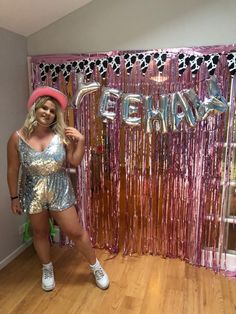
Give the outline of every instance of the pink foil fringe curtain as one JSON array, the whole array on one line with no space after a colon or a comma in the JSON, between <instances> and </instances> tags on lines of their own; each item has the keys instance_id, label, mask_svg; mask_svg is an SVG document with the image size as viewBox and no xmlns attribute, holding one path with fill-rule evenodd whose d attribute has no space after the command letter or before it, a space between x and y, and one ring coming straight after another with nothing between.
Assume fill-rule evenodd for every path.
<instances>
[{"instance_id":1,"label":"pink foil fringe curtain","mask_svg":"<svg viewBox=\"0 0 236 314\"><path fill-rule=\"evenodd\" d=\"M229 72L225 52L235 51L235 46L215 46L168 50L163 73L159 72L155 62L151 60L144 76L140 68L140 63L136 61L130 74L128 76L123 56L128 52L117 51L101 54L55 55L30 57L32 88L42 85L50 85L62 90L71 97L69 88L62 75L53 84L49 70L46 81L41 81L39 64L44 63L59 64L88 58L92 60L120 54L120 75L115 74L112 67L108 65L106 77L102 78L96 66L89 80L100 82L102 86L108 86L125 92L152 96L155 104L161 95L193 88L202 100L207 96L206 80L210 77L206 64L202 63L197 74L193 76L189 66L180 77L178 69L178 54L183 53L201 56L207 53L220 53L220 58L215 71L218 83L223 95L232 103L228 113L211 117L198 123L194 129L183 124L178 132L146 134L143 126L135 127L125 125L120 118L120 106L116 107L117 115L113 122L104 123L98 115L100 91L85 97L80 107L74 110L76 127L86 136L86 151L82 164L77 170L77 185L78 211L83 225L88 230L93 246L107 249L114 255L122 249L125 255L132 254L149 254L182 259L192 264L211 267L216 271L222 269L227 270L227 262L225 258L227 250L226 228L227 202L233 151L232 147L234 115L235 83ZM76 91L76 73L71 70L72 94ZM147 51L129 51L131 55Z\"/></svg>"}]
</instances>

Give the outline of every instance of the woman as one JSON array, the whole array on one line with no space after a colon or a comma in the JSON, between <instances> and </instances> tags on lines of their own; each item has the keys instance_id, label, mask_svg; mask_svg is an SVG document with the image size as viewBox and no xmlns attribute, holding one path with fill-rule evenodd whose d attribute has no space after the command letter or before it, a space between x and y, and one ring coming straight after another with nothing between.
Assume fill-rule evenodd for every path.
<instances>
[{"instance_id":1,"label":"woman","mask_svg":"<svg viewBox=\"0 0 236 314\"><path fill-rule=\"evenodd\" d=\"M55 285L53 267L50 256L49 229L49 215L53 218L64 232L74 243L80 250L90 265L91 270L94 274L96 283L99 288L104 289L108 288L109 284L109 280L107 275L96 258L87 233L80 225L74 204L75 202L75 197L73 189L65 168L66 158L69 163L75 167L79 165L83 157L84 151L84 137L77 129L70 127L66 127L63 117L63 111L66 107L68 103L67 97L59 91L50 87L40 87L33 91L28 101L28 109L29 111L24 124L21 129L12 134L8 142L8 183L11 200L11 208L14 214L21 214L23 210L28 214L33 234L33 243L39 258L42 264L42 288L46 291L54 290ZM18 187L18 180L20 167L22 172L19 190Z\"/></svg>"}]
</instances>

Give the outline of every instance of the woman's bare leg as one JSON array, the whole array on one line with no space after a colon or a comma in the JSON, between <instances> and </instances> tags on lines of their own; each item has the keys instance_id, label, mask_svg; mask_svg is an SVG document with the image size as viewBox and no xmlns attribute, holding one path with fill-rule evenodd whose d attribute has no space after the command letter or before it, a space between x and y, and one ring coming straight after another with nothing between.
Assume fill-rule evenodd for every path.
<instances>
[{"instance_id":1,"label":"woman's bare leg","mask_svg":"<svg viewBox=\"0 0 236 314\"><path fill-rule=\"evenodd\" d=\"M50 228L49 221L49 214L47 210L45 210L42 212L37 214L33 214L29 215L30 222L32 227L33 235L33 241L35 249L40 260L43 265L42 270L42 289L46 291L52 291L55 287L55 282L54 277L53 266L51 262L50 251L49 232Z\"/></svg>"},{"instance_id":2,"label":"woman's bare leg","mask_svg":"<svg viewBox=\"0 0 236 314\"><path fill-rule=\"evenodd\" d=\"M89 264L90 264L90 268L94 275L97 286L102 289L107 289L109 285L109 280L108 276L97 259L95 253L93 249L87 233L82 227L79 221L78 216L76 210L74 206L60 212L50 212L51 215L56 221L66 235L74 242L76 246L80 251L86 259Z\"/></svg>"},{"instance_id":3,"label":"woman's bare leg","mask_svg":"<svg viewBox=\"0 0 236 314\"><path fill-rule=\"evenodd\" d=\"M96 257L86 230L83 229L79 221L79 219L76 210L74 206L60 212L50 211L50 215L54 218L57 223L61 228L66 235L74 242L76 246L80 251L86 259L90 265L92 265L96 263Z\"/></svg>"},{"instance_id":4,"label":"woman's bare leg","mask_svg":"<svg viewBox=\"0 0 236 314\"><path fill-rule=\"evenodd\" d=\"M35 249L40 260L42 264L47 264L51 261L50 254L49 229L50 231L49 219L49 215L46 209L42 212L37 214L30 214L29 217L32 229L33 235L33 241Z\"/></svg>"}]
</instances>

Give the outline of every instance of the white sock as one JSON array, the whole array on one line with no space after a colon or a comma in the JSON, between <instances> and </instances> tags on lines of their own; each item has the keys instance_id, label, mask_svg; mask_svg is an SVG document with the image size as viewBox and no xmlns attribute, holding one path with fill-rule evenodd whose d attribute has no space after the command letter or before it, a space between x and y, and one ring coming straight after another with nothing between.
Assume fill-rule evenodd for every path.
<instances>
[{"instance_id":1,"label":"white sock","mask_svg":"<svg viewBox=\"0 0 236 314\"><path fill-rule=\"evenodd\" d=\"M96 257L96 261L95 264L89 266L92 268L94 268L100 265L100 264L97 258Z\"/></svg>"},{"instance_id":2,"label":"white sock","mask_svg":"<svg viewBox=\"0 0 236 314\"><path fill-rule=\"evenodd\" d=\"M52 262L47 263L49 264L42 264L44 268L52 268L53 264L52 266Z\"/></svg>"}]
</instances>

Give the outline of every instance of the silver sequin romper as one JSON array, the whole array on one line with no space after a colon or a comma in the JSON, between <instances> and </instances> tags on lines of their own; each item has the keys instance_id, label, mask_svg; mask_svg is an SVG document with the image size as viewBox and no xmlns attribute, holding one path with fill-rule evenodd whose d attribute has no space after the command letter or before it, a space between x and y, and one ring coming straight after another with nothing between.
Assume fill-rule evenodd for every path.
<instances>
[{"instance_id":1,"label":"silver sequin romper","mask_svg":"<svg viewBox=\"0 0 236 314\"><path fill-rule=\"evenodd\" d=\"M39 213L46 209L46 210L57 211L61 211L70 207L75 203L75 197L73 188L69 177L66 171L65 166L66 155L65 148L58 134L54 135L49 145L41 152L39 152L34 149L18 134L19 138L19 147L18 145L21 165L21 177L19 191L20 200L23 211L30 214Z\"/></svg>"}]
</instances>

